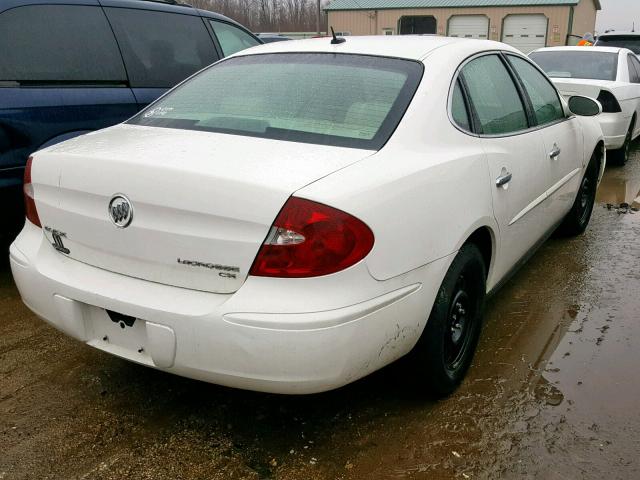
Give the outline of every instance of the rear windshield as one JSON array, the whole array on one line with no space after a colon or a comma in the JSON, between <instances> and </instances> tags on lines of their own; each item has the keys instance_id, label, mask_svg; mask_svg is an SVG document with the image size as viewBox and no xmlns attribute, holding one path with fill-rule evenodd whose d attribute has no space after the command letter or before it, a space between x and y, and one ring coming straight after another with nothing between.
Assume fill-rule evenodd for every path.
<instances>
[{"instance_id":1,"label":"rear windshield","mask_svg":"<svg viewBox=\"0 0 640 480\"><path fill-rule=\"evenodd\" d=\"M618 57L618 53L612 53L588 51L588 47L584 47L586 51L551 51L535 52L530 54L530 58L534 61L546 72L549 77L562 78L571 78L615 81L617 75Z\"/></svg>"},{"instance_id":2,"label":"rear windshield","mask_svg":"<svg viewBox=\"0 0 640 480\"><path fill-rule=\"evenodd\" d=\"M640 36L628 36L620 35L612 36L606 35L608 36L599 37L596 43L596 46L626 48L633 51L636 54L640 54Z\"/></svg>"},{"instance_id":3,"label":"rear windshield","mask_svg":"<svg viewBox=\"0 0 640 480\"><path fill-rule=\"evenodd\" d=\"M216 132L298 142L378 150L385 144L403 115L419 83L423 69L419 62L390 58L360 55L315 53L311 54L282 53L242 56L222 61L198 74L130 120L129 124Z\"/></svg>"}]
</instances>

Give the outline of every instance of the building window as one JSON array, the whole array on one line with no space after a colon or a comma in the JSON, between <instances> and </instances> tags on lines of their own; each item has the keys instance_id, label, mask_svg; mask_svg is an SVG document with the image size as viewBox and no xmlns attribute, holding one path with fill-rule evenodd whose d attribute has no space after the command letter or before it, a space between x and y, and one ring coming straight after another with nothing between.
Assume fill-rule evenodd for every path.
<instances>
[{"instance_id":1,"label":"building window","mask_svg":"<svg viewBox=\"0 0 640 480\"><path fill-rule=\"evenodd\" d=\"M399 34L436 34L437 30L437 23L435 17L431 16L404 16L400 18L399 25Z\"/></svg>"},{"instance_id":2,"label":"building window","mask_svg":"<svg viewBox=\"0 0 640 480\"><path fill-rule=\"evenodd\" d=\"M394 33L394 29L392 28L384 28L382 29L383 35L393 35Z\"/></svg>"}]
</instances>

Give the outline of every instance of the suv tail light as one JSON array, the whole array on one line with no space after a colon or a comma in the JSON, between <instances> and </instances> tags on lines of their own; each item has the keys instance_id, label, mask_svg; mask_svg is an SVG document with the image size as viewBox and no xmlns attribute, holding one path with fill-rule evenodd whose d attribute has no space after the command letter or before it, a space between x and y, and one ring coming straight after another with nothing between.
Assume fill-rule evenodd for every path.
<instances>
[{"instance_id":1,"label":"suv tail light","mask_svg":"<svg viewBox=\"0 0 640 480\"><path fill-rule=\"evenodd\" d=\"M36 207L34 197L34 193L31 176L33 157L30 156L27 161L24 173L24 185L23 187L24 197L26 218L36 226L41 227L41 224Z\"/></svg>"},{"instance_id":2,"label":"suv tail light","mask_svg":"<svg viewBox=\"0 0 640 480\"><path fill-rule=\"evenodd\" d=\"M619 103L614 95L610 91L606 90L601 90L597 99L601 104L603 108L603 112L608 113L617 113L622 111Z\"/></svg>"},{"instance_id":3,"label":"suv tail light","mask_svg":"<svg viewBox=\"0 0 640 480\"><path fill-rule=\"evenodd\" d=\"M368 226L358 219L346 213L323 204L291 196L285 204L276 219L250 270L250 275L273 277L298 278L319 276L334 273L352 266L364 258L372 249L374 242L374 235Z\"/></svg>"}]
</instances>

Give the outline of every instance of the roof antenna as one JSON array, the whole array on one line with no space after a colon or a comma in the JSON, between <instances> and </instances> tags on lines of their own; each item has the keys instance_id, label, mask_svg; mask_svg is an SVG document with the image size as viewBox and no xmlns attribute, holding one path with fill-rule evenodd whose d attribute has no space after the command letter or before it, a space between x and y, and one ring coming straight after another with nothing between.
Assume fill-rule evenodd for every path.
<instances>
[{"instance_id":1,"label":"roof antenna","mask_svg":"<svg viewBox=\"0 0 640 480\"><path fill-rule=\"evenodd\" d=\"M346 42L346 39L341 37L337 37L334 31L333 27L330 27L333 39L332 37L332 39L330 43L333 44L340 44Z\"/></svg>"},{"instance_id":2,"label":"roof antenna","mask_svg":"<svg viewBox=\"0 0 640 480\"><path fill-rule=\"evenodd\" d=\"M635 22L633 22L632 31L634 34L635 32Z\"/></svg>"}]
</instances>

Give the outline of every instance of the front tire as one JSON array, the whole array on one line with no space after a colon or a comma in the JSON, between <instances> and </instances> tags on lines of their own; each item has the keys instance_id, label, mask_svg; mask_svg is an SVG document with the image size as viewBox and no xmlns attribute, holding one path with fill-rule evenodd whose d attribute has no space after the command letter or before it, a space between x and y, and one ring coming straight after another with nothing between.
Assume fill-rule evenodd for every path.
<instances>
[{"instance_id":1,"label":"front tire","mask_svg":"<svg viewBox=\"0 0 640 480\"><path fill-rule=\"evenodd\" d=\"M600 168L598 159L595 152L591 159L581 183L578 193L571 210L564 219L557 231L564 236L576 236L582 234L586 229L589 223L594 206Z\"/></svg>"},{"instance_id":2,"label":"front tire","mask_svg":"<svg viewBox=\"0 0 640 480\"><path fill-rule=\"evenodd\" d=\"M486 292L486 269L482 254L475 244L466 244L460 250L453 261L441 285L423 333L414 351L414 367L418 376L423 378L425 388L435 397L443 397L452 393L461 382L473 359L482 325Z\"/></svg>"}]
</instances>

